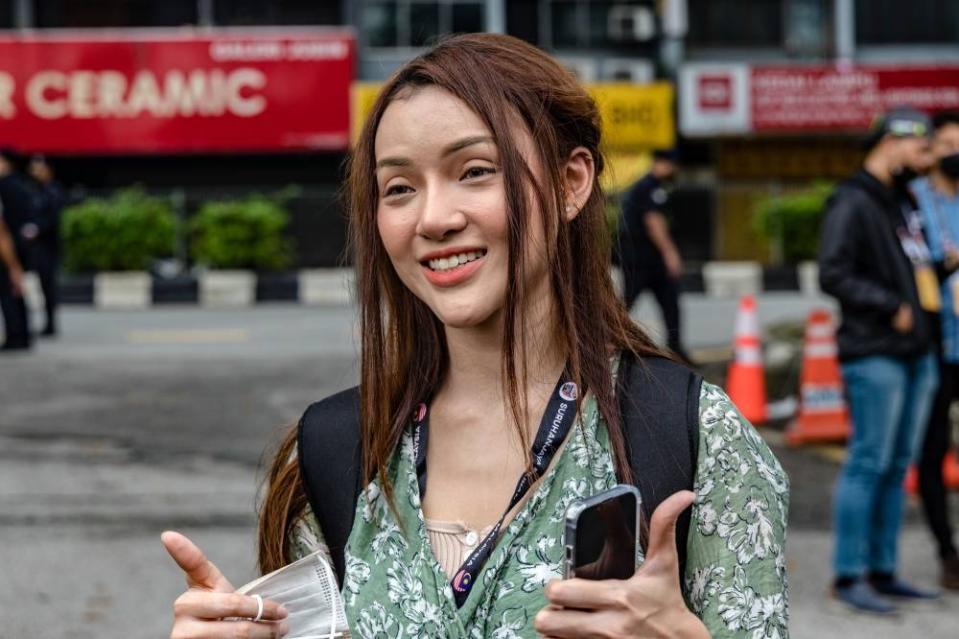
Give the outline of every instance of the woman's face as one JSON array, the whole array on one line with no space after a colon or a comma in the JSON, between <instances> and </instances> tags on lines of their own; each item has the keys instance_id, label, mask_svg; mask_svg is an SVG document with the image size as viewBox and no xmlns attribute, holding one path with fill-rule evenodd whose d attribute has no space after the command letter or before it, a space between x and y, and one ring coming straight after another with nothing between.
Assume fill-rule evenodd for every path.
<instances>
[{"instance_id":1,"label":"woman's face","mask_svg":"<svg viewBox=\"0 0 959 639\"><path fill-rule=\"evenodd\" d=\"M498 151L486 125L465 103L443 89L429 86L418 88L392 101L384 112L375 137L376 180L378 185L377 225L383 244L400 279L447 327L460 328L482 325L503 309L509 272L507 204ZM528 226L527 259L527 291L547 291L543 225L540 215L533 214ZM514 138L528 165L537 173L530 136L518 126Z\"/></svg>"}]
</instances>

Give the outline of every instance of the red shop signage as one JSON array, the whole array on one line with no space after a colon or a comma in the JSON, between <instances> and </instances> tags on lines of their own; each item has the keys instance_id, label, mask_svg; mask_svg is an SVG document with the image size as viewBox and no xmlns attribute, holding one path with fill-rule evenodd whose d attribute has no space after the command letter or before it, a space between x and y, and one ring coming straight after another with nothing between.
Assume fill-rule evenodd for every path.
<instances>
[{"instance_id":1,"label":"red shop signage","mask_svg":"<svg viewBox=\"0 0 959 639\"><path fill-rule=\"evenodd\" d=\"M355 43L352 34L345 31L252 29L239 31L190 31L94 32L0 38L0 146L11 146L27 152L63 153L106 153L252 152L315 149L344 150L349 144L349 93L354 74Z\"/></svg>"},{"instance_id":2,"label":"red shop signage","mask_svg":"<svg viewBox=\"0 0 959 639\"><path fill-rule=\"evenodd\" d=\"M760 132L787 132L844 130L859 131L867 129L876 114L895 106L909 105L928 112L959 108L959 66L921 67L853 67L846 69L831 67L804 68L800 67L752 67L751 72L751 129Z\"/></svg>"}]
</instances>

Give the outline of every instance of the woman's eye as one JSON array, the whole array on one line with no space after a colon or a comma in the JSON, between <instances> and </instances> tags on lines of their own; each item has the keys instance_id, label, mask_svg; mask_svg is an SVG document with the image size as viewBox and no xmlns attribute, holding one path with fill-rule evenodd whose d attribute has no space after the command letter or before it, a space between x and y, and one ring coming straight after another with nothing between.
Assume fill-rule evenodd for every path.
<instances>
[{"instance_id":1,"label":"woman's eye","mask_svg":"<svg viewBox=\"0 0 959 639\"><path fill-rule=\"evenodd\" d=\"M399 195L408 193L414 190L408 185L394 185L387 188L384 194L385 198L394 195Z\"/></svg>"},{"instance_id":2,"label":"woman's eye","mask_svg":"<svg viewBox=\"0 0 959 639\"><path fill-rule=\"evenodd\" d=\"M492 167L482 166L475 166L466 169L461 179L471 179L481 177L485 175L496 174L496 169Z\"/></svg>"}]
</instances>

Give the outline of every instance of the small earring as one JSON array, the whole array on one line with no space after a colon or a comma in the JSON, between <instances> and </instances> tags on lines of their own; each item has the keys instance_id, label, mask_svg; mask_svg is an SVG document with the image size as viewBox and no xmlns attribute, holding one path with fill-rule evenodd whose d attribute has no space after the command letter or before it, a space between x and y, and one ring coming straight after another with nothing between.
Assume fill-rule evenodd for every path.
<instances>
[{"instance_id":1,"label":"small earring","mask_svg":"<svg viewBox=\"0 0 959 639\"><path fill-rule=\"evenodd\" d=\"M565 210L567 213L571 212L573 207L572 206L571 204L567 203L565 206Z\"/></svg>"}]
</instances>

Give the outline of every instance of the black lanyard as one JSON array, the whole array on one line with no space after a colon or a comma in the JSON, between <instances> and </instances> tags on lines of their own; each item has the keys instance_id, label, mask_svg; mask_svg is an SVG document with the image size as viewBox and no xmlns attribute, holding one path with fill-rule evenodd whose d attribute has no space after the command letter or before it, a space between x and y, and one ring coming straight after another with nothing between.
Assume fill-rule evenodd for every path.
<instances>
[{"instance_id":1,"label":"black lanyard","mask_svg":"<svg viewBox=\"0 0 959 639\"><path fill-rule=\"evenodd\" d=\"M560 378L548 403L531 450L533 466L532 472L523 474L519 479L506 510L491 530L471 553L451 580L456 606L460 608L467 598L474 580L489 557L503 523L509 511L521 501L532 485L548 468L559 446L565 439L570 430L576 414L578 394L577 384L568 380L565 372ZM425 495L427 474L426 457L429 427L428 408L422 403L414 414L413 429L413 455L415 462L419 489L421 498Z\"/></svg>"}]
</instances>

